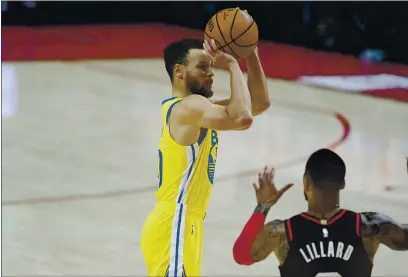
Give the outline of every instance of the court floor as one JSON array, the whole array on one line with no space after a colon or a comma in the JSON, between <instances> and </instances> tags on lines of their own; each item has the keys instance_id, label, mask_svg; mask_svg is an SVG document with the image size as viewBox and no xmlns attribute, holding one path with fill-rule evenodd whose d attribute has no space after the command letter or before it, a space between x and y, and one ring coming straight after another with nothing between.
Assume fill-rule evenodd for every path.
<instances>
[{"instance_id":1,"label":"court floor","mask_svg":"<svg viewBox=\"0 0 408 277\"><path fill-rule=\"evenodd\" d=\"M157 147L161 129L160 114L161 100L170 96L170 83L161 60L144 59L116 61L3 63L2 176L2 262L4 275L37 275L142 276L146 274L139 246L141 230L144 219L154 203L154 194L157 182ZM305 162L311 152L322 147L333 147L347 163L347 188L343 191L341 206L359 211L380 211L408 224L408 178L404 157L408 155L408 104L309 87L295 83L270 79L269 85L273 105L266 113L256 118L251 130L221 133L215 184L206 219L202 275L252 276L278 276L277 263L274 256L252 267L243 267L235 264L232 257L232 245L255 206L255 198L251 184L265 164L277 166L277 185L295 181L295 186L271 212L268 218L286 218L307 208L303 197L301 179ZM374 267L375 275L404 275L408 270L408 252L396 252L381 246ZM229 81L225 72L217 72L214 86L218 96L227 96Z\"/></svg>"}]
</instances>

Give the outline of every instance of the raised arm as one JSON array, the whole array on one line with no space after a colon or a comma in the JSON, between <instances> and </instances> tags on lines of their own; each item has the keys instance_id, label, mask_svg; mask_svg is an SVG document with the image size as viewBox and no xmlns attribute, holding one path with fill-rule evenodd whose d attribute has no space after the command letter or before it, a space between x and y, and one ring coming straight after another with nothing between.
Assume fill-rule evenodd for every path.
<instances>
[{"instance_id":1,"label":"raised arm","mask_svg":"<svg viewBox=\"0 0 408 277\"><path fill-rule=\"evenodd\" d=\"M254 52L246 58L246 62L248 71L248 87L250 94L252 106L251 107L253 117L261 114L269 108L270 104L270 100L268 88L265 75L262 67L257 48L255 48ZM231 99L224 99L218 100L212 99L213 103L220 105L228 105Z\"/></svg>"},{"instance_id":2,"label":"raised arm","mask_svg":"<svg viewBox=\"0 0 408 277\"><path fill-rule=\"evenodd\" d=\"M385 215L379 213L371 212L365 212L361 214L361 218L362 222L361 227L361 235L366 238L371 239L374 243L378 243L383 244L392 249L398 251L404 251L408 250L408 224L401 224L397 222L391 218Z\"/></svg>"},{"instance_id":3,"label":"raised arm","mask_svg":"<svg viewBox=\"0 0 408 277\"><path fill-rule=\"evenodd\" d=\"M173 122L176 122L181 125L190 125L199 128L207 128L217 130L227 130L248 129L252 123L252 116L247 114L240 115L239 111L232 113L229 111L235 107L223 106L211 103L208 99L199 95L192 95L185 98L176 105L175 105L171 114L173 118Z\"/></svg>"},{"instance_id":4,"label":"raised arm","mask_svg":"<svg viewBox=\"0 0 408 277\"><path fill-rule=\"evenodd\" d=\"M247 222L240 235L234 244L233 251L234 260L241 265L251 265L254 263L264 260L270 253L275 252L275 253L287 246L287 241L284 222L280 220L274 220L264 225L267 214L272 206L277 203L278 199L282 196L284 192L290 188L293 184L289 184L277 191L273 182L274 170L270 171L265 168L264 173L259 175L258 186L254 185L256 192L258 204L253 214ZM279 260L283 260L278 256L282 253L277 253Z\"/></svg>"},{"instance_id":5,"label":"raised arm","mask_svg":"<svg viewBox=\"0 0 408 277\"><path fill-rule=\"evenodd\" d=\"M276 251L286 244L287 239L283 220L274 220L269 222L264 225L269 208L269 204L264 204L260 203L256 208L254 212L246 224L234 245L233 252L234 260L241 265L251 265L254 263L259 262L268 257L271 253Z\"/></svg>"},{"instance_id":6,"label":"raised arm","mask_svg":"<svg viewBox=\"0 0 408 277\"><path fill-rule=\"evenodd\" d=\"M268 109L270 105L270 99L266 79L261 63L258 53L258 48L255 48L254 52L246 60L248 71L248 86L253 104L252 106L253 114L258 115L262 113Z\"/></svg>"},{"instance_id":7,"label":"raised arm","mask_svg":"<svg viewBox=\"0 0 408 277\"><path fill-rule=\"evenodd\" d=\"M200 128L208 128L218 130L229 130L246 129L250 127L252 123L251 100L247 86L244 77L236 59L230 55L222 52L218 50L214 41L212 40L210 45L206 40L203 46L205 51L213 64L218 67L228 70L230 75L231 98L227 106L214 104L208 99L198 95L191 95L185 98L173 108L172 116L178 124L187 125L193 125Z\"/></svg>"},{"instance_id":8,"label":"raised arm","mask_svg":"<svg viewBox=\"0 0 408 277\"><path fill-rule=\"evenodd\" d=\"M263 260L269 256L273 251L279 257L280 252L278 251L287 246L287 237L286 235L284 221L278 219L269 222L261 229L252 245L251 250L251 256L254 261L258 262Z\"/></svg>"}]
</instances>

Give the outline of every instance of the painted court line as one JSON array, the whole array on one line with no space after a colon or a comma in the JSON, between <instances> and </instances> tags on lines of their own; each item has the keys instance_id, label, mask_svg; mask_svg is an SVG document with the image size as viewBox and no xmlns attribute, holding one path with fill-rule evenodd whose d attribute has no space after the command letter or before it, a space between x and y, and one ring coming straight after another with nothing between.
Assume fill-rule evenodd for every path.
<instances>
[{"instance_id":1,"label":"painted court line","mask_svg":"<svg viewBox=\"0 0 408 277\"><path fill-rule=\"evenodd\" d=\"M47 204L89 200L96 199L105 199L133 195L138 195L153 192L157 189L156 184L152 186L147 186L130 189L117 190L86 194L84 193L56 196L29 198L10 200L2 200L2 206L15 206L41 204ZM341 114L335 111L310 106L302 104L291 103L278 100L272 100L273 104L295 110L306 111L336 118L342 126L342 135L325 147L327 148L334 149L343 143L349 136L351 127L349 121ZM92 66L85 66L91 70L97 71L106 74L120 76L126 78L140 78L145 81L160 82L164 81L150 75L138 73L134 73L111 67L101 66L93 64ZM238 173L221 175L216 178L217 183L229 181L236 178L249 176L257 173L259 169L249 169L251 170L242 171ZM287 168L303 162L307 160L308 156L303 156L283 162L273 165L278 169Z\"/></svg>"}]
</instances>

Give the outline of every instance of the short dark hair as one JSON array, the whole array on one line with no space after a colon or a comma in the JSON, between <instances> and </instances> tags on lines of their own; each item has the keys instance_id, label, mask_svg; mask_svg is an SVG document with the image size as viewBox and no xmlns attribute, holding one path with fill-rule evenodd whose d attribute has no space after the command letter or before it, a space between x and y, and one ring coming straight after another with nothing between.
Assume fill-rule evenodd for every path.
<instances>
[{"instance_id":1,"label":"short dark hair","mask_svg":"<svg viewBox=\"0 0 408 277\"><path fill-rule=\"evenodd\" d=\"M311 155L306 163L305 174L313 184L315 186L320 189L334 189L339 190L345 182L346 167L344 162L342 158L334 152L328 149L323 148L318 150Z\"/></svg>"},{"instance_id":2,"label":"short dark hair","mask_svg":"<svg viewBox=\"0 0 408 277\"><path fill-rule=\"evenodd\" d=\"M164 55L165 67L168 74L172 83L173 83L173 79L174 67L177 64L186 64L187 62L188 54L190 49L203 49L203 40L195 39L183 39L178 41L170 43L164 50Z\"/></svg>"}]
</instances>

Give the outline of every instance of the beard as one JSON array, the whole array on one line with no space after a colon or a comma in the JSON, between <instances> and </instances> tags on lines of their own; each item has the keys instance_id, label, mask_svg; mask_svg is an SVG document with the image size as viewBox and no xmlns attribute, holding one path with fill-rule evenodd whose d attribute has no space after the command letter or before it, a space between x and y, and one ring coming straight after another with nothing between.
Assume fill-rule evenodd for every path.
<instances>
[{"instance_id":1,"label":"beard","mask_svg":"<svg viewBox=\"0 0 408 277\"><path fill-rule=\"evenodd\" d=\"M200 95L204 97L209 98L213 96L213 90L212 92L211 88L206 88L200 84L201 83L189 75L187 75L186 82L187 82L187 86L191 93L194 94Z\"/></svg>"}]
</instances>

